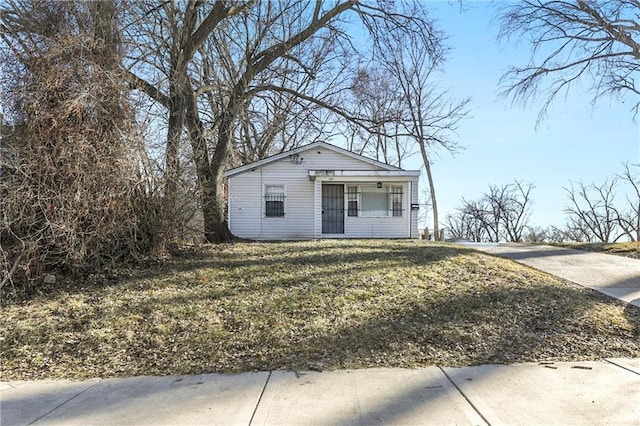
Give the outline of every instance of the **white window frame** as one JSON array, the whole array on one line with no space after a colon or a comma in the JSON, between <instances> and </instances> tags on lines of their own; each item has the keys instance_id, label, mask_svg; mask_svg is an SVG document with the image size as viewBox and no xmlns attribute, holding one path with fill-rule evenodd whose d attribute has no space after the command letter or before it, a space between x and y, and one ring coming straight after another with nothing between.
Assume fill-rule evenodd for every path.
<instances>
[{"instance_id":1,"label":"white window frame","mask_svg":"<svg viewBox=\"0 0 640 426\"><path fill-rule=\"evenodd\" d=\"M263 218L272 219L281 219L287 217L287 185L282 183L265 183L263 186L261 204L262 202L263 215L262 213ZM282 195L284 199L283 200L283 216L268 216L267 213L266 201L267 203L266 196L268 195L267 188L270 187L282 187L283 191Z\"/></svg>"},{"instance_id":2,"label":"white window frame","mask_svg":"<svg viewBox=\"0 0 640 426\"><path fill-rule=\"evenodd\" d=\"M363 188L372 187L378 189L376 183L370 183L353 185L347 183L345 193L346 217L377 218L391 218L393 217L400 218L405 216L405 202L404 195L405 185L402 183L395 184L389 183L385 184L380 189L384 188L387 196L387 206L386 215L374 214L366 214L363 208L363 194L367 191L363 191ZM349 187L356 187L357 215L352 217L348 214L349 210ZM393 206L393 199L395 194L399 194L393 192L394 188L398 188L400 197L401 206L399 215L394 215Z\"/></svg>"},{"instance_id":3,"label":"white window frame","mask_svg":"<svg viewBox=\"0 0 640 426\"><path fill-rule=\"evenodd\" d=\"M346 184L346 189L345 193L346 199L346 205L347 217L360 217L361 207L361 199L360 186L358 185ZM356 213L355 215L349 215L349 201L356 201L357 204ZM356 200L350 200L349 197L350 193L348 188L355 188L356 190L355 195L356 193Z\"/></svg>"},{"instance_id":4,"label":"white window frame","mask_svg":"<svg viewBox=\"0 0 640 426\"><path fill-rule=\"evenodd\" d=\"M405 203L404 198L404 184L398 184L396 185L389 185L389 211L391 217L404 217L404 213L405 209L404 207ZM396 216L394 210L393 201L394 195L400 195L400 214ZM399 188L400 192L394 192L394 188Z\"/></svg>"},{"instance_id":5,"label":"white window frame","mask_svg":"<svg viewBox=\"0 0 640 426\"><path fill-rule=\"evenodd\" d=\"M364 184L359 186L359 192L361 204L359 206L359 217L370 218L386 218L390 217L389 202L389 185L383 185L382 188L377 188L377 183L373 183L369 184ZM363 199L365 198L363 194L368 193L363 189L368 187L372 187L376 189L384 189L386 193L387 205L386 214L382 215L378 213L367 213L364 209L364 204Z\"/></svg>"}]
</instances>

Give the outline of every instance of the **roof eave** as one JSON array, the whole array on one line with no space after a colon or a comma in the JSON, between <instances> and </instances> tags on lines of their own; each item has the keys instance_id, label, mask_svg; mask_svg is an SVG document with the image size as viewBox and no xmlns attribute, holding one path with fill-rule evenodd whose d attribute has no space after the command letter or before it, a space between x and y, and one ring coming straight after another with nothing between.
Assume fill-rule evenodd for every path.
<instances>
[{"instance_id":1,"label":"roof eave","mask_svg":"<svg viewBox=\"0 0 640 426\"><path fill-rule=\"evenodd\" d=\"M325 142L318 141L278 154L274 155L270 157L229 170L224 173L224 177L228 178L233 176L265 165L282 159L317 146L321 146L368 163L372 165L384 168L389 171L403 171L400 168L383 163L363 156Z\"/></svg>"}]
</instances>

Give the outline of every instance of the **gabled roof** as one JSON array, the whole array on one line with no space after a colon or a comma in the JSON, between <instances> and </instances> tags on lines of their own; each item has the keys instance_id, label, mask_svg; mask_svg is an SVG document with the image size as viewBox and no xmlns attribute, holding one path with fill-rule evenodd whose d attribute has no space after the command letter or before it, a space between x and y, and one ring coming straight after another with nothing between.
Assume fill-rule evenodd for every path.
<instances>
[{"instance_id":1,"label":"gabled roof","mask_svg":"<svg viewBox=\"0 0 640 426\"><path fill-rule=\"evenodd\" d=\"M402 171L403 169L387 164L366 157L325 142L318 141L289 150L246 165L229 170L223 175L226 177L230 177L244 172L288 157L310 149L323 148L328 149L341 154L370 164L373 166L379 167L385 170L394 171Z\"/></svg>"}]
</instances>

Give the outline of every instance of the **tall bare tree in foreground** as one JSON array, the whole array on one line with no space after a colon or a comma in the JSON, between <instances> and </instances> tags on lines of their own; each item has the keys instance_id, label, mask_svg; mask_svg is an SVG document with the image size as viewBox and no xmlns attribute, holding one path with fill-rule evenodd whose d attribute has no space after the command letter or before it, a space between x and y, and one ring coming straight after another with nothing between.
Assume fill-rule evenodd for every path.
<instances>
[{"instance_id":1,"label":"tall bare tree in foreground","mask_svg":"<svg viewBox=\"0 0 640 426\"><path fill-rule=\"evenodd\" d=\"M422 35L411 33L400 33L389 28L380 39L380 62L391 77L392 84L396 85L400 102L398 120L404 129L395 136L409 138L420 153L427 176L433 218L434 236L439 237L439 221L436 188L432 171L433 152L441 148L453 153L460 147L455 140L455 132L461 120L467 117L469 98L460 101L453 99L449 92L438 87L437 75L448 51L440 44L434 44ZM440 39L442 34L435 38Z\"/></svg>"},{"instance_id":2,"label":"tall bare tree in foreground","mask_svg":"<svg viewBox=\"0 0 640 426\"><path fill-rule=\"evenodd\" d=\"M507 87L504 93L515 101L525 103L535 97L541 97L544 102L539 118L543 117L551 103L560 95L566 94L576 84L580 82L590 88L594 100L606 95L640 94L640 89L636 82L640 68L640 3L635 0L581 0L569 1L547 0L524 0L506 6L501 16L501 37L530 40L532 51L530 62L525 66L512 68L503 76L502 83ZM640 102L636 102L633 107L637 114Z\"/></svg>"},{"instance_id":3,"label":"tall bare tree in foreground","mask_svg":"<svg viewBox=\"0 0 640 426\"><path fill-rule=\"evenodd\" d=\"M221 204L216 198L216 191L221 193L221 183L216 185L213 176L214 172L198 114L198 102L196 90L193 86L190 70L198 51L213 30L227 19L250 6L249 2L230 3L220 0L209 6L200 1L191 0L184 3L170 1L155 5L145 2L133 5L129 12L133 23L128 31L132 50L139 58L130 65L129 80L132 86L142 91L165 109L168 117L165 153L165 207L164 223L171 219L176 209L177 184L180 174L180 164L179 160L180 142L187 126L193 149L193 157L202 194L201 200L205 223L205 235L221 234L212 228L211 217L220 216ZM221 239L227 235L222 232Z\"/></svg>"}]
</instances>

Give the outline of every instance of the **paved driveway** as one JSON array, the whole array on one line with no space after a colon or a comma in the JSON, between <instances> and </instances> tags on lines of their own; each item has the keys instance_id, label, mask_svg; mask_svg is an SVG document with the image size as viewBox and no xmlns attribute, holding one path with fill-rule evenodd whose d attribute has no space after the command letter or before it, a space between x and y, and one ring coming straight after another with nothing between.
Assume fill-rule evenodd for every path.
<instances>
[{"instance_id":1,"label":"paved driveway","mask_svg":"<svg viewBox=\"0 0 640 426\"><path fill-rule=\"evenodd\" d=\"M587 287L636 306L640 307L640 260L618 256L543 245L509 244L475 244L471 243L467 245L480 251L512 259L518 262Z\"/></svg>"}]
</instances>

